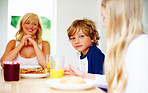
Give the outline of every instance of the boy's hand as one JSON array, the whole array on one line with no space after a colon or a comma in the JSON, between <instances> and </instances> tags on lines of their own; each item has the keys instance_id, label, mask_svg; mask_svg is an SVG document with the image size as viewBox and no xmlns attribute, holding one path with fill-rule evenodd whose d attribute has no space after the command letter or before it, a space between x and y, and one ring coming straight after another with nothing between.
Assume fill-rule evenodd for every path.
<instances>
[{"instance_id":1,"label":"boy's hand","mask_svg":"<svg viewBox=\"0 0 148 93\"><path fill-rule=\"evenodd\" d=\"M77 69L70 65L69 64L70 73L71 75L83 77L85 76L85 73Z\"/></svg>"},{"instance_id":2,"label":"boy's hand","mask_svg":"<svg viewBox=\"0 0 148 93\"><path fill-rule=\"evenodd\" d=\"M64 70L64 75L70 75L70 71L69 67L66 67Z\"/></svg>"},{"instance_id":3,"label":"boy's hand","mask_svg":"<svg viewBox=\"0 0 148 93\"><path fill-rule=\"evenodd\" d=\"M70 67L66 67L64 71L64 75L77 76L84 77L85 75L85 73L80 71L80 70L77 69L70 65L68 66Z\"/></svg>"}]
</instances>

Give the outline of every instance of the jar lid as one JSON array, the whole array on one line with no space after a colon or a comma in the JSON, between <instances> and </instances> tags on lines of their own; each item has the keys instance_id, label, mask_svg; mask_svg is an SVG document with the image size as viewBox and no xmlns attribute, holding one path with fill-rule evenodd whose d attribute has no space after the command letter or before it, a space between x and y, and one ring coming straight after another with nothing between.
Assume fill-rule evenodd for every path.
<instances>
[{"instance_id":1,"label":"jar lid","mask_svg":"<svg viewBox=\"0 0 148 93\"><path fill-rule=\"evenodd\" d=\"M20 62L18 61L4 61L3 64L20 64Z\"/></svg>"}]
</instances>

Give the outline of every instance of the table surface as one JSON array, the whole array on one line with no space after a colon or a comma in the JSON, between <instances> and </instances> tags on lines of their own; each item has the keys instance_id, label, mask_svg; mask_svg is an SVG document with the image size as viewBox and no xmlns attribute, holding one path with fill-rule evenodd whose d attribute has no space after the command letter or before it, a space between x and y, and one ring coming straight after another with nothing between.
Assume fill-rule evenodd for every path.
<instances>
[{"instance_id":1,"label":"table surface","mask_svg":"<svg viewBox=\"0 0 148 93\"><path fill-rule=\"evenodd\" d=\"M49 87L49 84L48 86L46 82L49 78L50 80L50 77L44 78L20 78L19 81L9 81L9 82L4 80L3 69L0 68L0 93L71 93L69 92L74 93L104 93L101 89L94 87L90 89L82 90L73 90L67 91L69 90L63 90L53 89Z\"/></svg>"}]
</instances>

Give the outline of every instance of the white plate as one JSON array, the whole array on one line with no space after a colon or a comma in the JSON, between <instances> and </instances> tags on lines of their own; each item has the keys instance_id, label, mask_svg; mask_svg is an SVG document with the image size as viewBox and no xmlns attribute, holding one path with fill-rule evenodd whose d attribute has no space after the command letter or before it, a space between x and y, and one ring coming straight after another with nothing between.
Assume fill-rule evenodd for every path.
<instances>
[{"instance_id":1,"label":"white plate","mask_svg":"<svg viewBox=\"0 0 148 93\"><path fill-rule=\"evenodd\" d=\"M24 65L20 66L21 69L25 69L28 68L33 69L40 68L42 66L38 65Z\"/></svg>"},{"instance_id":2,"label":"white plate","mask_svg":"<svg viewBox=\"0 0 148 93\"><path fill-rule=\"evenodd\" d=\"M83 84L65 84L59 83L60 79L50 79L46 81L48 85L52 88L63 90L82 90L91 88L95 86L96 84L97 83L93 80L89 79L85 79L85 82L87 83Z\"/></svg>"},{"instance_id":3,"label":"white plate","mask_svg":"<svg viewBox=\"0 0 148 93\"><path fill-rule=\"evenodd\" d=\"M44 74L20 74L20 77L27 78L40 78L49 76L50 73L46 73Z\"/></svg>"}]
</instances>

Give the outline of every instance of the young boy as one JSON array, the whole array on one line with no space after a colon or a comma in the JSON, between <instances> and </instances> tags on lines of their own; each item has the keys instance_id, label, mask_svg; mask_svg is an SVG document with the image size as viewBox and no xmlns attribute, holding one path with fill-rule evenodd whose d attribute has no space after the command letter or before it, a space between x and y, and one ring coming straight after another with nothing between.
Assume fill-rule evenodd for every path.
<instances>
[{"instance_id":1,"label":"young boy","mask_svg":"<svg viewBox=\"0 0 148 93\"><path fill-rule=\"evenodd\" d=\"M94 22L88 19L77 19L79 20L75 20L67 30L67 33L69 38L71 42L73 47L78 51L78 67L79 65L78 69L83 72L85 73L100 74L102 75L103 74L103 70L104 60L105 56L101 51L96 45L98 45L98 41L100 38Z\"/></svg>"}]
</instances>

